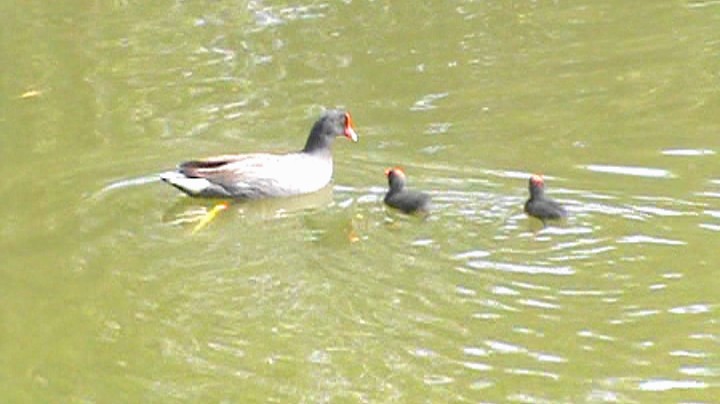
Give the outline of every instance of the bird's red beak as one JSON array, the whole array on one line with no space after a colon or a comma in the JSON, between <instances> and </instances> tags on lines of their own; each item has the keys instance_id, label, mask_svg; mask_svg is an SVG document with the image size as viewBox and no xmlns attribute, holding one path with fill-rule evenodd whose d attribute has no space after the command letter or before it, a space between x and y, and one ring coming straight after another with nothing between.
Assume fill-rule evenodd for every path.
<instances>
[{"instance_id":1,"label":"bird's red beak","mask_svg":"<svg viewBox=\"0 0 720 404\"><path fill-rule=\"evenodd\" d=\"M353 142L357 142L358 140L358 136L353 127L352 119L350 113L346 111L345 116L346 120L344 132L345 137L353 141Z\"/></svg>"}]
</instances>

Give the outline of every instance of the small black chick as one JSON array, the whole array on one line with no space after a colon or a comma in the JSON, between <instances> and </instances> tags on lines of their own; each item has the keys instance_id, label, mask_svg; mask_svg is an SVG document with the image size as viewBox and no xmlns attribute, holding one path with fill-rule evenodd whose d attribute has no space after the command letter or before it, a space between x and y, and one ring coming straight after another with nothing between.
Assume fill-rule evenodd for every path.
<instances>
[{"instance_id":1,"label":"small black chick","mask_svg":"<svg viewBox=\"0 0 720 404\"><path fill-rule=\"evenodd\" d=\"M389 189L384 198L384 202L389 206L400 210L405 213L428 213L430 208L430 195L420 192L405 189L406 180L406 176L403 170L398 167L385 169L385 174L388 179Z\"/></svg>"},{"instance_id":2,"label":"small black chick","mask_svg":"<svg viewBox=\"0 0 720 404\"><path fill-rule=\"evenodd\" d=\"M545 227L547 220L554 220L561 219L567 216L566 210L557 202L545 196L544 191L544 181L542 177L538 175L532 175L529 180L529 189L530 197L526 202L524 206L524 211L530 216L540 219Z\"/></svg>"}]
</instances>

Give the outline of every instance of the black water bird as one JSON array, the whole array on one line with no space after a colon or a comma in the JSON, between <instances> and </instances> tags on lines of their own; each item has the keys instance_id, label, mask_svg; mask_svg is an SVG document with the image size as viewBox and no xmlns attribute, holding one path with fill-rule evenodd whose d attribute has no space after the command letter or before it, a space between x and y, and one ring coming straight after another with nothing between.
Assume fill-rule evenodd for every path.
<instances>
[{"instance_id":1,"label":"black water bird","mask_svg":"<svg viewBox=\"0 0 720 404\"><path fill-rule=\"evenodd\" d=\"M402 169L398 167L385 169L385 175L387 176L389 188L384 198L384 202L389 206L400 210L405 213L429 213L431 196L425 193L406 189L405 186L407 181L407 177Z\"/></svg>"},{"instance_id":2,"label":"black water bird","mask_svg":"<svg viewBox=\"0 0 720 404\"><path fill-rule=\"evenodd\" d=\"M529 190L530 198L525 202L524 209L525 213L542 221L544 227L548 220L558 220L567 217L567 211L557 202L545 196L545 184L543 178L539 175L532 175L529 180Z\"/></svg>"}]
</instances>

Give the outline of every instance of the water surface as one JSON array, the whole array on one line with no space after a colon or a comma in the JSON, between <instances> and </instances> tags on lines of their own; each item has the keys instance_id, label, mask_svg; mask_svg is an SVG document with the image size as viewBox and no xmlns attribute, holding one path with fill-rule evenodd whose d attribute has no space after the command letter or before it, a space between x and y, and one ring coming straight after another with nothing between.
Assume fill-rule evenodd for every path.
<instances>
[{"instance_id":1,"label":"water surface","mask_svg":"<svg viewBox=\"0 0 720 404\"><path fill-rule=\"evenodd\" d=\"M419 2L160 1L151 3L111 2L107 4L33 3L0 6L6 18L0 43L4 56L0 113L1 231L2 329L0 389L6 402L126 402L149 401L256 402L715 402L720 382L717 267L720 206L717 31L720 9L714 2L619 2L527 3L491 1ZM361 143L335 142L335 181L325 192L296 198L235 205L194 235L189 220L212 207L212 202L189 200L161 182L134 184L187 158L228 152L279 151L301 148L310 125L324 107L344 106L353 113ZM436 211L424 221L384 209L385 167L403 165L412 187L432 193ZM530 173L544 173L549 194L569 208L569 220L544 229L521 212Z\"/></svg>"}]
</instances>

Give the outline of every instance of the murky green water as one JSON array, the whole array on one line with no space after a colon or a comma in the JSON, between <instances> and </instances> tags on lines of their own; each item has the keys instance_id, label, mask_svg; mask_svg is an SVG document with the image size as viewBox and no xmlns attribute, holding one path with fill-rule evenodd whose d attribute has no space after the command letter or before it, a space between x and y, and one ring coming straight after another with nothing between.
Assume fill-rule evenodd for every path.
<instances>
[{"instance_id":1,"label":"murky green water","mask_svg":"<svg viewBox=\"0 0 720 404\"><path fill-rule=\"evenodd\" d=\"M0 223L0 394L3 402L570 402L717 402L720 388L719 253L720 229L720 58L720 6L713 1L657 2L352 1L283 3L266 1L116 2L2 2L0 101ZM301 198L235 205L195 235L182 219L212 205L184 197L160 182L100 191L108 185L166 170L184 158L231 152L287 150L302 147L309 126L324 106L345 106L353 112L361 143L337 142L334 189ZM385 166L403 165L413 187L433 193L436 211L426 220L403 217L382 207ZM570 220L542 231L521 212L531 172L545 173L549 193L569 207Z\"/></svg>"}]
</instances>

